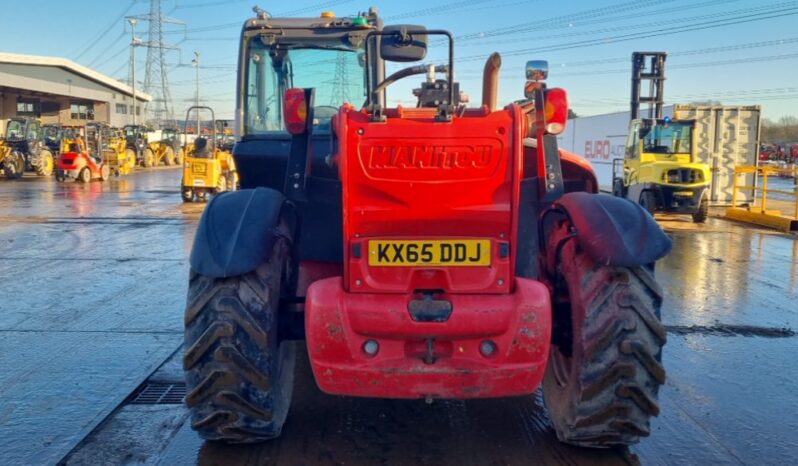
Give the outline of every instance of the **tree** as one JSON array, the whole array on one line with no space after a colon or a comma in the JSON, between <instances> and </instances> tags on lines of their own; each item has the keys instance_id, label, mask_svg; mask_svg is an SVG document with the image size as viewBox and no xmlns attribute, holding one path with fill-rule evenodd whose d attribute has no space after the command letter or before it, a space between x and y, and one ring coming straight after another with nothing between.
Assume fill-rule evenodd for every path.
<instances>
[{"instance_id":1,"label":"tree","mask_svg":"<svg viewBox=\"0 0 798 466\"><path fill-rule=\"evenodd\" d=\"M778 121L774 121L768 118L764 118L761 123L761 140L765 143L781 143L798 142L798 117L788 115L780 117Z\"/></svg>"}]
</instances>

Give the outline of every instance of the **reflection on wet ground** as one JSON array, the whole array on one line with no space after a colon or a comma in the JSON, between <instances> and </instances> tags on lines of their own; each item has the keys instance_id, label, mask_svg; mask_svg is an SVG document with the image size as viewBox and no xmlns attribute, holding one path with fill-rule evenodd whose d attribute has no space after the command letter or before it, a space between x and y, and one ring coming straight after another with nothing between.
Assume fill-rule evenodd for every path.
<instances>
[{"instance_id":1,"label":"reflection on wet ground","mask_svg":"<svg viewBox=\"0 0 798 466\"><path fill-rule=\"evenodd\" d=\"M798 353L798 246L795 237L715 219L702 226L674 216L659 219L675 240L674 252L658 265L657 273L666 295L662 316L670 332L663 359L669 376L660 396L662 414L652 424L652 435L630 450L589 451L557 444L539 394L511 399L433 402L361 399L324 395L316 387L306 362L299 364L293 405L281 439L260 445L228 446L201 441L188 426L183 405L137 405L124 402L165 360L169 360L149 381L180 384L179 346L182 341L182 310L186 288L187 254L202 205L183 205L178 193L179 170L155 170L101 184L59 184L35 178L0 183L0 273L3 295L0 305L0 464L48 464L66 458L66 464L390 464L635 464L791 464L798 447L798 394L794 389L798 374L793 356Z\"/></svg>"}]
</instances>

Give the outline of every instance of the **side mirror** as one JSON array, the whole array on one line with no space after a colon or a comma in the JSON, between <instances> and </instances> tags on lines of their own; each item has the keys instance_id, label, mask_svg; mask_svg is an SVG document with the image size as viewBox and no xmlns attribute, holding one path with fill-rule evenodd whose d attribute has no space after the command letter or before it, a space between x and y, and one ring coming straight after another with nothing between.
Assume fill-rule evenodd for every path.
<instances>
[{"instance_id":1,"label":"side mirror","mask_svg":"<svg viewBox=\"0 0 798 466\"><path fill-rule=\"evenodd\" d=\"M428 37L426 33L426 29L422 26L404 25L393 25L384 27L380 43L380 55L384 60L394 62L411 62L423 60L426 56Z\"/></svg>"},{"instance_id":2,"label":"side mirror","mask_svg":"<svg viewBox=\"0 0 798 466\"><path fill-rule=\"evenodd\" d=\"M548 73L548 62L544 60L529 60L526 65L526 83L524 87L524 94L527 99L534 99L535 90L546 86L542 83L547 79Z\"/></svg>"},{"instance_id":3,"label":"side mirror","mask_svg":"<svg viewBox=\"0 0 798 466\"><path fill-rule=\"evenodd\" d=\"M547 79L548 75L548 62L544 60L529 60L526 65L526 79L529 81L543 81Z\"/></svg>"}]
</instances>

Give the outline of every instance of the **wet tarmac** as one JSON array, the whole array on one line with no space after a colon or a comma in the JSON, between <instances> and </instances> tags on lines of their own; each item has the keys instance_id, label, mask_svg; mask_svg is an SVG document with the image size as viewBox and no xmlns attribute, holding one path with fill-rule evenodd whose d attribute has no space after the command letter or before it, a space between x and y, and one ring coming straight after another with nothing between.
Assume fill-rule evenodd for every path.
<instances>
[{"instance_id":1,"label":"wet tarmac","mask_svg":"<svg viewBox=\"0 0 798 466\"><path fill-rule=\"evenodd\" d=\"M291 465L454 464L461 465L550 464L792 464L798 449L798 363L794 360L798 350L798 238L712 218L706 225L696 225L677 217L659 219L675 240L674 251L658 265L657 275L667 293L662 316L670 332L663 359L669 376L660 396L662 414L652 424L652 435L628 451L616 450L595 451L564 446L556 441L539 394L530 397L465 401L404 401L325 396L316 388L305 360L298 365L294 401L281 439L260 445L228 446L201 441L188 426L185 407L165 396L159 405L136 395L144 388L163 387L179 390L183 375L179 363L187 269L187 253L202 206L181 204L178 189L179 171L161 168L105 183L63 184L31 177L16 182L0 181L0 408L0 464L282 464Z\"/></svg>"}]
</instances>

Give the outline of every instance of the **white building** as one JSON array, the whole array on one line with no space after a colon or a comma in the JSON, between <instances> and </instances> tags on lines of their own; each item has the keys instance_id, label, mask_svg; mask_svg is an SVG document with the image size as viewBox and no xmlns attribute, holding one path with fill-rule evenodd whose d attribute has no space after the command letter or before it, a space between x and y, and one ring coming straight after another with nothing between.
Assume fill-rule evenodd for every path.
<instances>
[{"instance_id":1,"label":"white building","mask_svg":"<svg viewBox=\"0 0 798 466\"><path fill-rule=\"evenodd\" d=\"M133 91L130 86L103 74L63 58L5 53L0 53L0 119L3 130L8 117L27 116L39 118L44 123L61 123L67 125L84 124L91 121L102 122L117 127L132 123L133 101ZM150 101L152 97L137 90L137 121L141 121L144 104Z\"/></svg>"}]
</instances>

